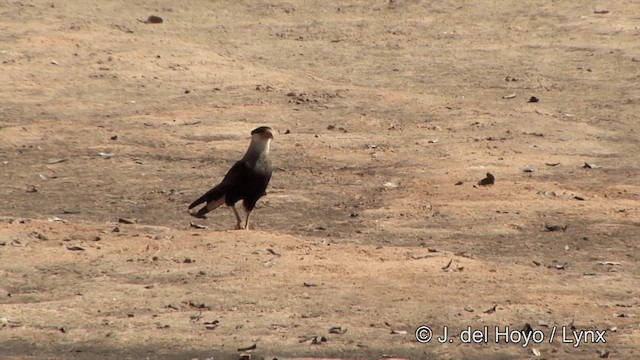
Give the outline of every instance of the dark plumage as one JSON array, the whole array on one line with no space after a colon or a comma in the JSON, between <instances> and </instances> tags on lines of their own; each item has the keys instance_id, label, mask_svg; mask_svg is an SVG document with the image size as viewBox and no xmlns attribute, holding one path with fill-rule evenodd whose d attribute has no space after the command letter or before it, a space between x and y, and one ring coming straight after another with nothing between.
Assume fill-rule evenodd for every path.
<instances>
[{"instance_id":1,"label":"dark plumage","mask_svg":"<svg viewBox=\"0 0 640 360\"><path fill-rule=\"evenodd\" d=\"M264 195L272 174L272 165L268 155L270 142L273 138L273 133L270 127L263 126L252 130L251 135L251 142L247 151L242 159L234 164L220 183L189 205L189 210L205 202L207 203L195 213L189 211L192 216L203 218L209 212L224 204L232 208L237 220L237 229L248 229L249 217L257 202ZM244 225L234 204L243 199L243 206L246 213L246 217Z\"/></svg>"}]
</instances>

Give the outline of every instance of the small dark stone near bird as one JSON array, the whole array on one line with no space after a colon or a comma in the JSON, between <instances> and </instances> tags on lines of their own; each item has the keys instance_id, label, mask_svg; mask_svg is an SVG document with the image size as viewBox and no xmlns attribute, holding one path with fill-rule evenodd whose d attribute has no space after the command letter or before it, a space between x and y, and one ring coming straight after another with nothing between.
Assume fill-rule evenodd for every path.
<instances>
[{"instance_id":1,"label":"small dark stone near bird","mask_svg":"<svg viewBox=\"0 0 640 360\"><path fill-rule=\"evenodd\" d=\"M208 330L213 330L217 328L219 324L219 320L213 320L215 321L208 322L204 322L205 328Z\"/></svg>"},{"instance_id":2,"label":"small dark stone near bird","mask_svg":"<svg viewBox=\"0 0 640 360\"><path fill-rule=\"evenodd\" d=\"M115 141L116 140L118 139L118 135L114 135L110 137L110 139Z\"/></svg>"},{"instance_id":3,"label":"small dark stone near bird","mask_svg":"<svg viewBox=\"0 0 640 360\"><path fill-rule=\"evenodd\" d=\"M120 231L119 226L118 228L117 226L113 228L112 231L114 233L119 233Z\"/></svg>"},{"instance_id":4,"label":"small dark stone near bird","mask_svg":"<svg viewBox=\"0 0 640 360\"><path fill-rule=\"evenodd\" d=\"M196 261L190 258L185 258L183 261L183 263L192 263Z\"/></svg>"},{"instance_id":5,"label":"small dark stone near bird","mask_svg":"<svg viewBox=\"0 0 640 360\"><path fill-rule=\"evenodd\" d=\"M311 340L311 344L313 345L315 344L319 344L327 342L327 338L323 336L316 336Z\"/></svg>"},{"instance_id":6,"label":"small dark stone near bird","mask_svg":"<svg viewBox=\"0 0 640 360\"><path fill-rule=\"evenodd\" d=\"M127 224L134 224L134 222L135 221L131 220L124 218L118 218L118 223Z\"/></svg>"},{"instance_id":7,"label":"small dark stone near bird","mask_svg":"<svg viewBox=\"0 0 640 360\"><path fill-rule=\"evenodd\" d=\"M286 134L290 134L291 133L290 129L285 129L287 130L283 133Z\"/></svg>"},{"instance_id":8,"label":"small dark stone near bird","mask_svg":"<svg viewBox=\"0 0 640 360\"><path fill-rule=\"evenodd\" d=\"M485 186L492 185L495 183L495 179L494 175L490 173L486 173L486 177L478 182L478 185Z\"/></svg>"},{"instance_id":9,"label":"small dark stone near bird","mask_svg":"<svg viewBox=\"0 0 640 360\"><path fill-rule=\"evenodd\" d=\"M459 181L457 182L453 185L460 186L458 185L463 185L464 182L463 181Z\"/></svg>"},{"instance_id":10,"label":"small dark stone near bird","mask_svg":"<svg viewBox=\"0 0 640 360\"><path fill-rule=\"evenodd\" d=\"M188 89L184 91L185 94L189 94L190 92L190 90Z\"/></svg>"},{"instance_id":11,"label":"small dark stone near bird","mask_svg":"<svg viewBox=\"0 0 640 360\"><path fill-rule=\"evenodd\" d=\"M540 101L539 98L535 97L536 96L531 96L528 101L530 103L536 103Z\"/></svg>"},{"instance_id":12,"label":"small dark stone near bird","mask_svg":"<svg viewBox=\"0 0 640 360\"><path fill-rule=\"evenodd\" d=\"M497 304L494 305L490 308L484 311L483 312L487 314L490 314L495 312L497 308Z\"/></svg>"},{"instance_id":13,"label":"small dark stone near bird","mask_svg":"<svg viewBox=\"0 0 640 360\"><path fill-rule=\"evenodd\" d=\"M525 335L531 334L533 331L533 329L529 323L526 323L521 332Z\"/></svg>"},{"instance_id":14,"label":"small dark stone near bird","mask_svg":"<svg viewBox=\"0 0 640 360\"><path fill-rule=\"evenodd\" d=\"M565 270L569 268L570 266L570 264L565 262L566 263L559 263L555 264L552 266L547 266L550 268L554 268L558 270Z\"/></svg>"},{"instance_id":15,"label":"small dark stone near bird","mask_svg":"<svg viewBox=\"0 0 640 360\"><path fill-rule=\"evenodd\" d=\"M545 224L545 228L546 230L551 232L558 231L566 231L568 225L551 225Z\"/></svg>"},{"instance_id":16,"label":"small dark stone near bird","mask_svg":"<svg viewBox=\"0 0 640 360\"><path fill-rule=\"evenodd\" d=\"M158 24L163 23L163 19L161 17L153 15L152 15L148 17L146 21L140 21L147 24Z\"/></svg>"},{"instance_id":17,"label":"small dark stone near bird","mask_svg":"<svg viewBox=\"0 0 640 360\"><path fill-rule=\"evenodd\" d=\"M67 249L73 251L81 251L86 250L82 247L78 246L74 245L75 246L67 246Z\"/></svg>"}]
</instances>

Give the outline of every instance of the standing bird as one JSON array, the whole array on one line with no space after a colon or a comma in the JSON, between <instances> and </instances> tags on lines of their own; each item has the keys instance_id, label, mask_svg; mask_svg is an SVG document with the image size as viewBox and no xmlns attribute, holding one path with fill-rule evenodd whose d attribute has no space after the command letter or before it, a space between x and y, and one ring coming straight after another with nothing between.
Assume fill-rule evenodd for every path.
<instances>
[{"instance_id":1,"label":"standing bird","mask_svg":"<svg viewBox=\"0 0 640 360\"><path fill-rule=\"evenodd\" d=\"M249 217L259 198L266 195L265 191L272 175L272 166L269 156L270 141L274 138L271 127L264 126L254 129L251 133L251 142L247 151L242 159L234 164L220 183L189 205L188 210L206 202L205 206L195 213L190 211L191 215L200 218L206 218L204 215L224 204L232 208L237 220L236 229L249 229ZM244 225L234 204L242 199L246 215Z\"/></svg>"}]
</instances>

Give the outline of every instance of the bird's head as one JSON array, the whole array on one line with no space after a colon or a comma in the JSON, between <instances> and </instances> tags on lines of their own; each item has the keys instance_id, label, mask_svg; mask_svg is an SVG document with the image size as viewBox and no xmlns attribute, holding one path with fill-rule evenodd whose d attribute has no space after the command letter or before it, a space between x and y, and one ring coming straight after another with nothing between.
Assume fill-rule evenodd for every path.
<instances>
[{"instance_id":1,"label":"bird's head","mask_svg":"<svg viewBox=\"0 0 640 360\"><path fill-rule=\"evenodd\" d=\"M267 141L274 138L273 134L273 130L269 127L265 126L262 126L255 129L251 132L252 138L259 139L264 140L262 141Z\"/></svg>"},{"instance_id":2,"label":"bird's head","mask_svg":"<svg viewBox=\"0 0 640 360\"><path fill-rule=\"evenodd\" d=\"M273 138L273 131L270 127L262 126L255 129L251 132L251 142L248 153L254 153L261 154L263 153L268 154L269 152L270 142Z\"/></svg>"}]
</instances>

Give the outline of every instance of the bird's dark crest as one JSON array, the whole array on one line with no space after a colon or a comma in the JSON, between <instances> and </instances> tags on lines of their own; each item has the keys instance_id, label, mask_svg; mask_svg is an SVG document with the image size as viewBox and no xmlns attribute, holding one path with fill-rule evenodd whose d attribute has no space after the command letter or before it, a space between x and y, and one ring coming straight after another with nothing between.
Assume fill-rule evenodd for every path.
<instances>
[{"instance_id":1,"label":"bird's dark crest","mask_svg":"<svg viewBox=\"0 0 640 360\"><path fill-rule=\"evenodd\" d=\"M270 127L266 126L262 126L255 129L251 132L251 135L258 133L263 133L267 131L272 131L272 129Z\"/></svg>"}]
</instances>

